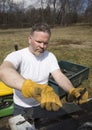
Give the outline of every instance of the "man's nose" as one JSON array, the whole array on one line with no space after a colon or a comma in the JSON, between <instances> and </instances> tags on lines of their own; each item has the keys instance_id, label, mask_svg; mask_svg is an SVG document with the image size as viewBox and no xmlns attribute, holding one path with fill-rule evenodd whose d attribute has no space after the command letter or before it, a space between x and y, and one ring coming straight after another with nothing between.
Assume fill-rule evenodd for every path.
<instances>
[{"instance_id":1,"label":"man's nose","mask_svg":"<svg viewBox=\"0 0 92 130\"><path fill-rule=\"evenodd\" d=\"M42 49L43 47L44 49L44 43L42 41L40 45Z\"/></svg>"}]
</instances>

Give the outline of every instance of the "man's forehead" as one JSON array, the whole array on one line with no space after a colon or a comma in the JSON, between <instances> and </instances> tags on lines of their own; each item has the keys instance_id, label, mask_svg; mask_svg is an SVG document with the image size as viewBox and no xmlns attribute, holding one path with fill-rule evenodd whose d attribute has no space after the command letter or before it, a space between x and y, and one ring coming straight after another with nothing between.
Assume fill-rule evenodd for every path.
<instances>
[{"instance_id":1,"label":"man's forehead","mask_svg":"<svg viewBox=\"0 0 92 130\"><path fill-rule=\"evenodd\" d=\"M45 36L43 35L48 36L49 36L48 32L40 31L34 31L34 33L30 36L41 36L39 35Z\"/></svg>"}]
</instances>

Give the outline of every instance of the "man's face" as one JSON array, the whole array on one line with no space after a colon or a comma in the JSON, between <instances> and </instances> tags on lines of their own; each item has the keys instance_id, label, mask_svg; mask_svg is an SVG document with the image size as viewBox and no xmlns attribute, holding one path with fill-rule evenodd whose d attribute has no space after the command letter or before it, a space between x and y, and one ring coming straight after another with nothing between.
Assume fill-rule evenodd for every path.
<instances>
[{"instance_id":1,"label":"man's face","mask_svg":"<svg viewBox=\"0 0 92 130\"><path fill-rule=\"evenodd\" d=\"M39 31L35 31L36 32L32 33L34 34L29 37L29 49L34 55L39 56L47 49L49 40L50 38L49 34L46 32Z\"/></svg>"}]
</instances>

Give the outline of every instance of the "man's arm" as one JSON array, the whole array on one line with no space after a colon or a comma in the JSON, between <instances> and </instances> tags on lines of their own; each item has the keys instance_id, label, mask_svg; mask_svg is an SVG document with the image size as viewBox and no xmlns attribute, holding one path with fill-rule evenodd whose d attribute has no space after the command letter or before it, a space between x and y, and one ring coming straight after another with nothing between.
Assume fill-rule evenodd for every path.
<instances>
[{"instance_id":1,"label":"man's arm","mask_svg":"<svg viewBox=\"0 0 92 130\"><path fill-rule=\"evenodd\" d=\"M9 86L13 88L15 88L21 91L23 96L27 98L31 97L35 99L40 103L41 107L47 109L45 110L51 111L51 110L55 111L59 110L59 109L62 105L62 104L59 98L55 93L51 87L47 85L43 84L44 85L38 84L37 84L31 80L25 79L21 76L19 74L16 70L12 64L12 63L5 61L0 67L0 79ZM49 95L50 93L50 97Z\"/></svg>"},{"instance_id":2,"label":"man's arm","mask_svg":"<svg viewBox=\"0 0 92 130\"><path fill-rule=\"evenodd\" d=\"M56 70L52 73L52 75L53 77L60 87L63 88L67 93L68 91L68 94L67 101L72 102L70 101L77 103L77 104L81 104L87 102L88 96L88 91L86 90L87 89L82 87L74 88L70 80L62 73L60 69ZM67 102L65 101L66 99L65 97L64 101Z\"/></svg>"},{"instance_id":3,"label":"man's arm","mask_svg":"<svg viewBox=\"0 0 92 130\"><path fill-rule=\"evenodd\" d=\"M22 85L25 79L18 73L11 62L5 61L0 65L0 80L1 80L6 84L11 87L16 89L21 90Z\"/></svg>"},{"instance_id":4,"label":"man's arm","mask_svg":"<svg viewBox=\"0 0 92 130\"><path fill-rule=\"evenodd\" d=\"M63 89L67 92L69 92L70 89L74 87L73 86L70 80L62 73L60 69L55 70L53 73L52 71L52 75L54 79L58 84L61 88L62 86L62 90Z\"/></svg>"}]
</instances>

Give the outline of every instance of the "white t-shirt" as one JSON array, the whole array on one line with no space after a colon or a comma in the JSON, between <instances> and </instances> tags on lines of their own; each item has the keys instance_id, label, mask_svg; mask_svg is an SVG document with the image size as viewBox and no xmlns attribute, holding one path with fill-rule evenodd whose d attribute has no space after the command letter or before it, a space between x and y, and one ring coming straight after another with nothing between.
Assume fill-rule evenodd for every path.
<instances>
[{"instance_id":1,"label":"white t-shirt","mask_svg":"<svg viewBox=\"0 0 92 130\"><path fill-rule=\"evenodd\" d=\"M56 57L50 52L46 51L43 53L38 57L34 55L30 52L28 48L26 48L10 53L5 59L5 61L9 61L14 65L16 69L20 74L21 75L26 79L30 79L35 82L41 84L47 84L48 82L48 80L50 73L59 68L59 67ZM22 92L18 90L14 90L14 103L16 103L18 105L25 107L30 107L39 105L39 104L35 99L31 98L27 98L23 97Z\"/></svg>"}]
</instances>

